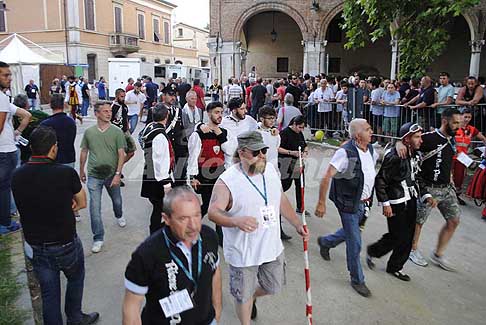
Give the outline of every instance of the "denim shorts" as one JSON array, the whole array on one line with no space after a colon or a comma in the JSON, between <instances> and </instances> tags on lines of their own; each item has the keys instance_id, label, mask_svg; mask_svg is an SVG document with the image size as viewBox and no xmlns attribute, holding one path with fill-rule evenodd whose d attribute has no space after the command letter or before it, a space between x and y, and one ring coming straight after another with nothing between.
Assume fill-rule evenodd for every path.
<instances>
[{"instance_id":1,"label":"denim shorts","mask_svg":"<svg viewBox=\"0 0 486 325\"><path fill-rule=\"evenodd\" d=\"M427 191L432 195L432 197L438 201L437 207L445 220L447 220L460 217L461 212L456 195L452 185L442 188L438 188L426 187ZM428 204L418 201L417 208L417 223L423 225L426 221L432 209Z\"/></svg>"},{"instance_id":2,"label":"denim shorts","mask_svg":"<svg viewBox=\"0 0 486 325\"><path fill-rule=\"evenodd\" d=\"M245 267L235 267L230 265L229 269L230 281L230 291L233 297L236 299L237 303L243 304L252 298L258 286L259 286L269 294L276 294L281 290L285 282L285 257L283 251L274 261L268 262L261 265Z\"/></svg>"}]
</instances>

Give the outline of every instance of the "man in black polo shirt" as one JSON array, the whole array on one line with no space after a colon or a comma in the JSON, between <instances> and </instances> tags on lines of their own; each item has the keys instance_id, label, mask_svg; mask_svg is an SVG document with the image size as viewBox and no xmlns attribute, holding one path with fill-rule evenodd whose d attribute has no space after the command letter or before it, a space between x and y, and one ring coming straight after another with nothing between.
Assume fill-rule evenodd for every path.
<instances>
[{"instance_id":1,"label":"man in black polo shirt","mask_svg":"<svg viewBox=\"0 0 486 325\"><path fill-rule=\"evenodd\" d=\"M85 273L84 262L84 256L82 244L76 233L75 220L73 212L86 207L86 195L83 189L78 175L74 169L55 163L56 156L58 150L55 131L51 127L39 126L31 135L32 156L30 161L17 169L14 174L12 182L12 188L16 204L18 208L26 242L32 247L33 253L33 267L40 284L43 304L43 316L44 324L62 325L60 275L61 270L67 278L65 305L65 309L68 325L89 324L95 323L99 317L99 313L84 314L81 310Z\"/></svg>"},{"instance_id":2,"label":"man in black polo shirt","mask_svg":"<svg viewBox=\"0 0 486 325\"><path fill-rule=\"evenodd\" d=\"M411 101L416 104L408 107L412 110L416 110L418 112L420 120L422 121L418 124L424 125L424 130L428 130L438 124L435 120L435 110L437 109L431 107L437 100L437 92L433 86L431 78L428 76L424 76L421 80L421 88L419 94Z\"/></svg>"},{"instance_id":3,"label":"man in black polo shirt","mask_svg":"<svg viewBox=\"0 0 486 325\"><path fill-rule=\"evenodd\" d=\"M215 324L220 319L221 309L221 277L219 265L217 236L209 227L201 225L201 215L199 199L189 186L179 186L168 192L164 198L163 206L165 226L153 234L140 245L133 254L125 273L125 284L126 290L123 305L123 324L175 324L189 325L202 324ZM145 299L146 304L140 316L140 308Z\"/></svg>"}]
</instances>

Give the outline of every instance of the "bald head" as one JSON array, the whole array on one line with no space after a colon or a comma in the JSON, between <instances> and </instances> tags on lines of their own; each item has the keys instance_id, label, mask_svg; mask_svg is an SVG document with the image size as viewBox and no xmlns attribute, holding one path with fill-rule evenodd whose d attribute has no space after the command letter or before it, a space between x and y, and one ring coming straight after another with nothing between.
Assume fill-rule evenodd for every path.
<instances>
[{"instance_id":1,"label":"bald head","mask_svg":"<svg viewBox=\"0 0 486 325\"><path fill-rule=\"evenodd\" d=\"M428 87L432 84L432 80L430 76L426 76L422 77L421 81L421 85L423 88L427 88Z\"/></svg>"}]
</instances>

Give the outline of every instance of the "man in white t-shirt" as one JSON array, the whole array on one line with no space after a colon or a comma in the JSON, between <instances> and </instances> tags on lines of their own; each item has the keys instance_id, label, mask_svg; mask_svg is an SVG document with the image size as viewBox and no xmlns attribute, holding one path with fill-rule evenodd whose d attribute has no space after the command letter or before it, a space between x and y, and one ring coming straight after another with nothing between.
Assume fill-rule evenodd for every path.
<instances>
[{"instance_id":1,"label":"man in white t-shirt","mask_svg":"<svg viewBox=\"0 0 486 325\"><path fill-rule=\"evenodd\" d=\"M284 282L284 260L283 247L280 237L280 213L284 216L304 239L308 241L309 233L304 228L287 198L282 192L279 175L273 165L267 162L266 155L268 147L263 141L261 134L256 131L250 131L242 134L238 137L238 148L235 157L235 163L221 175L214 187L209 209L209 219L223 227L224 239L223 249L225 260L229 265L230 279L230 290L235 300L237 315L242 325L250 325L250 320L256 317L255 298L279 292Z\"/></svg>"},{"instance_id":2,"label":"man in white t-shirt","mask_svg":"<svg viewBox=\"0 0 486 325\"><path fill-rule=\"evenodd\" d=\"M327 80L324 77L320 82L320 88L316 89L313 95L314 101L318 106L317 113L318 111L319 125L319 129L332 129L332 111L333 111L331 102L335 101L335 96L330 86L329 88ZM328 135L331 133L329 131Z\"/></svg>"},{"instance_id":3,"label":"man in white t-shirt","mask_svg":"<svg viewBox=\"0 0 486 325\"><path fill-rule=\"evenodd\" d=\"M232 85L229 87L228 92L228 102L233 98L239 98L243 99L244 96L242 87L240 85L238 82L238 79L234 78L232 81Z\"/></svg>"},{"instance_id":4,"label":"man in white t-shirt","mask_svg":"<svg viewBox=\"0 0 486 325\"><path fill-rule=\"evenodd\" d=\"M11 204L11 183L13 172L17 165L17 154L16 139L28 125L30 120L31 115L29 112L10 103L9 98L2 90L9 89L12 79L12 75L8 64L0 61L0 154L0 235L4 235L20 229L20 224L11 220L10 210ZM16 130L13 126L13 115L21 117L21 122Z\"/></svg>"},{"instance_id":5,"label":"man in white t-shirt","mask_svg":"<svg viewBox=\"0 0 486 325\"><path fill-rule=\"evenodd\" d=\"M231 98L228 104L228 107L230 111L230 115L225 116L220 126L228 131L229 134L235 138L237 138L241 134L247 131L255 131L258 127L256 120L251 116L247 114L247 110L246 105L241 98ZM225 153L225 164L226 168L232 165L234 151L232 152Z\"/></svg>"},{"instance_id":6,"label":"man in white t-shirt","mask_svg":"<svg viewBox=\"0 0 486 325\"><path fill-rule=\"evenodd\" d=\"M126 93L125 102L128 108L128 113L129 129L131 135L134 132L138 123L142 116L144 103L146 101L146 97L141 90L142 86L141 82L137 81L134 85L134 89L129 91Z\"/></svg>"},{"instance_id":7,"label":"man in white t-shirt","mask_svg":"<svg viewBox=\"0 0 486 325\"><path fill-rule=\"evenodd\" d=\"M326 196L332 179L329 197L336 206L340 215L343 227L332 235L318 237L318 243L320 247L320 253L324 260L330 260L329 250L346 241L346 251L347 267L350 273L352 287L362 296L369 297L371 293L365 283L360 261L361 237L359 223L365 216L371 204L376 173L375 166L378 155L370 144L373 131L371 127L365 119L353 119L348 127L351 139L336 151L321 182L318 202L315 213L320 218L324 217L326 210Z\"/></svg>"}]
</instances>

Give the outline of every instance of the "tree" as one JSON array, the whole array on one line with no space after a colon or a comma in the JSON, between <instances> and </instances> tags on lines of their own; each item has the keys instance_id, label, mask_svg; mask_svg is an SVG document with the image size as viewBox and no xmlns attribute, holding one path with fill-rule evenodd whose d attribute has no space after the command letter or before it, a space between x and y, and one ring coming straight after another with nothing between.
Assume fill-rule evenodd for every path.
<instances>
[{"instance_id":1,"label":"tree","mask_svg":"<svg viewBox=\"0 0 486 325\"><path fill-rule=\"evenodd\" d=\"M347 38L346 49L353 49L364 47L367 42L373 42L388 35L397 40L400 53L400 76L419 76L425 74L425 70L444 50L450 37L446 28L453 18L458 16L470 8L478 4L481 0L364 0L345 0L344 4L343 15L344 22L342 26Z\"/></svg>"}]
</instances>

